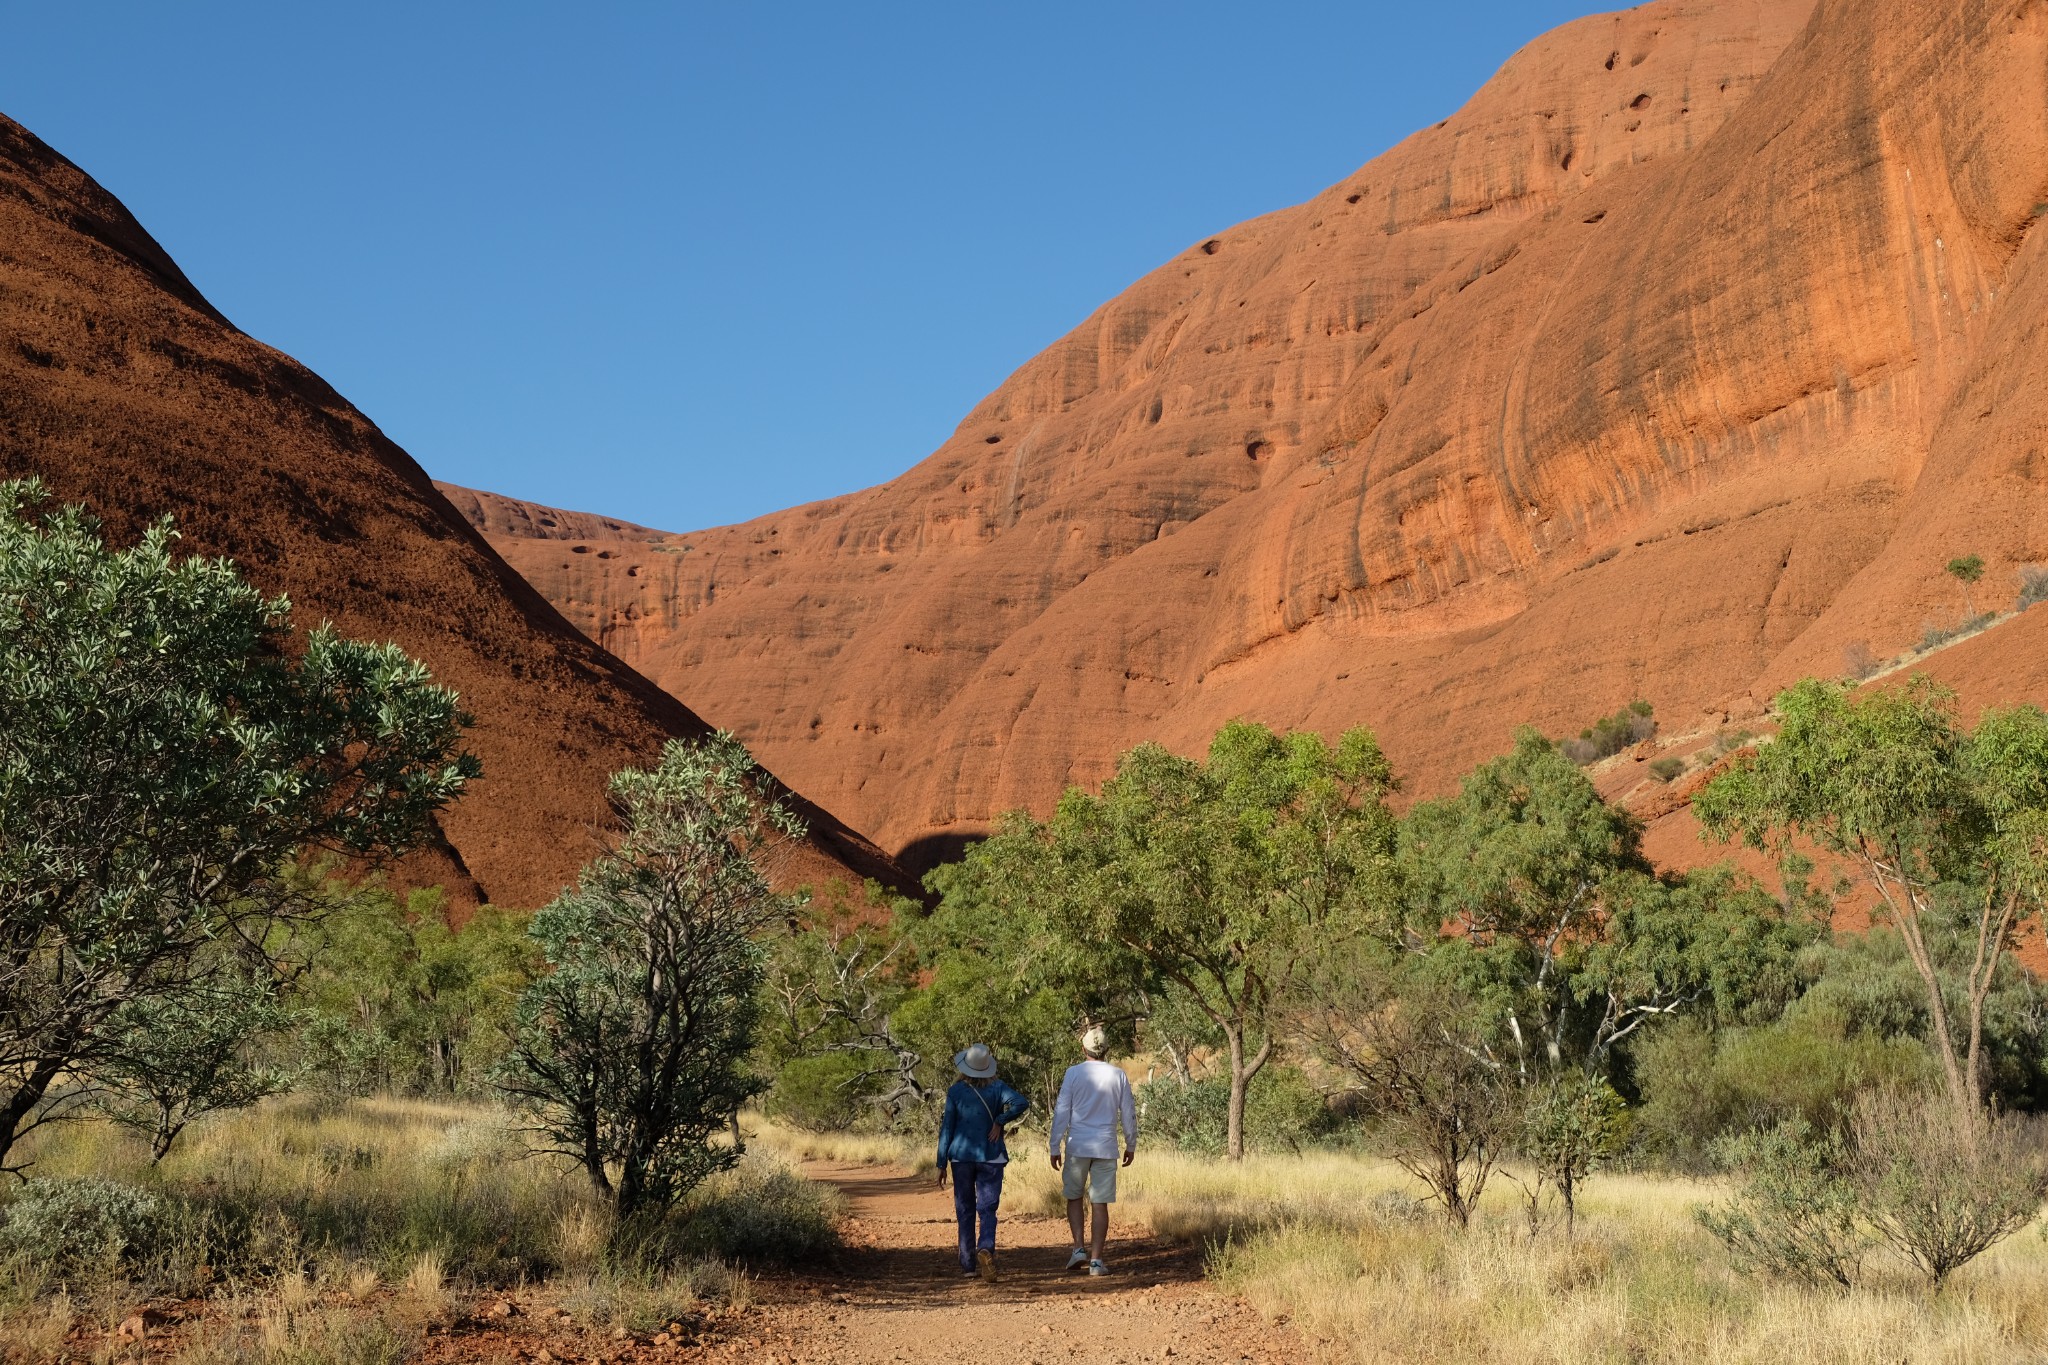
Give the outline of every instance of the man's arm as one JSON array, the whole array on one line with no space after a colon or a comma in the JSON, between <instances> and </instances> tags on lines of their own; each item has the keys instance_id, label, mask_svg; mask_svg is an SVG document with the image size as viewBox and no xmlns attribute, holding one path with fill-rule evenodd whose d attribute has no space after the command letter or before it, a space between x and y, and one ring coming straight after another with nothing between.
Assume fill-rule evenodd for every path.
<instances>
[{"instance_id":1,"label":"man's arm","mask_svg":"<svg viewBox=\"0 0 2048 1365\"><path fill-rule=\"evenodd\" d=\"M1054 1169L1059 1169L1061 1162L1061 1145L1071 1121L1071 1095L1067 1080L1064 1076L1057 1096L1049 1134L1050 1159Z\"/></svg>"},{"instance_id":2,"label":"man's arm","mask_svg":"<svg viewBox=\"0 0 2048 1365\"><path fill-rule=\"evenodd\" d=\"M1128 1166L1134 1158L1138 1139L1138 1129L1134 1095L1128 1076L1119 1070L1121 1122L1125 1133L1123 1164Z\"/></svg>"}]
</instances>

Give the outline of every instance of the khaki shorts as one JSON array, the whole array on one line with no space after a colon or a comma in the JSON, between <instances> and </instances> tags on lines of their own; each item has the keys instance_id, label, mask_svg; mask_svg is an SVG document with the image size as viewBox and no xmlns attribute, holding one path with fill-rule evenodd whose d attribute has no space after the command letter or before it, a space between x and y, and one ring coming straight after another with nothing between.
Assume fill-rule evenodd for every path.
<instances>
[{"instance_id":1,"label":"khaki shorts","mask_svg":"<svg viewBox=\"0 0 2048 1365\"><path fill-rule=\"evenodd\" d=\"M1113 1157L1069 1157L1063 1161L1062 1176L1064 1197L1070 1201L1082 1199L1085 1191L1088 1202L1105 1205L1115 1203L1118 1159Z\"/></svg>"}]
</instances>

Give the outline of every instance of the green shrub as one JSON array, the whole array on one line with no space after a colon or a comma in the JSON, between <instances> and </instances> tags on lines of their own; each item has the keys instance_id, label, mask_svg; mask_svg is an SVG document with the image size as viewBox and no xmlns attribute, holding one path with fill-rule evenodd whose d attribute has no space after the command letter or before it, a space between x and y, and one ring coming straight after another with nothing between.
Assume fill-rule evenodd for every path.
<instances>
[{"instance_id":1,"label":"green shrub","mask_svg":"<svg viewBox=\"0 0 2048 1365\"><path fill-rule=\"evenodd\" d=\"M1558 747L1573 763L1583 766L1620 752L1631 745L1654 735L1657 727L1651 703L1639 699L1581 731L1577 739L1565 739Z\"/></svg>"},{"instance_id":2,"label":"green shrub","mask_svg":"<svg viewBox=\"0 0 2048 1365\"><path fill-rule=\"evenodd\" d=\"M1292 1151L1331 1137L1341 1126L1322 1096L1296 1067L1268 1065L1251 1081L1246 1094L1245 1126L1248 1146L1267 1152ZM1229 1086L1226 1077L1216 1076L1185 1083L1169 1076L1142 1083L1136 1090L1147 1140L1158 1139L1184 1152L1213 1156L1225 1151Z\"/></svg>"},{"instance_id":3,"label":"green shrub","mask_svg":"<svg viewBox=\"0 0 2048 1365\"><path fill-rule=\"evenodd\" d=\"M711 1178L695 1191L680 1215L685 1231L683 1247L694 1254L709 1254L747 1266L786 1265L818 1260L835 1252L839 1246L838 1224L843 1212L842 1200L834 1190L809 1180L777 1160L752 1154L736 1167Z\"/></svg>"},{"instance_id":4,"label":"green shrub","mask_svg":"<svg viewBox=\"0 0 2048 1365\"><path fill-rule=\"evenodd\" d=\"M7 1206L5 1223L0 1225L0 1247L60 1274L107 1272L133 1265L161 1243L171 1221L171 1208L161 1196L130 1186L98 1178L32 1180Z\"/></svg>"},{"instance_id":5,"label":"green shrub","mask_svg":"<svg viewBox=\"0 0 2048 1365\"><path fill-rule=\"evenodd\" d=\"M1643 1100L1636 1127L1643 1150L1657 1160L1682 1169L1700 1170L1718 1167L1717 1144L1734 1134L1793 1121L1820 1132L1845 1124L1859 1092L1873 1086L1917 1083L1932 1070L1925 1048L1913 1038L1850 1032L1835 1015L1808 1009L1766 1026L1710 1030L1686 1020L1651 1035L1634 1051L1635 1081Z\"/></svg>"},{"instance_id":6,"label":"green shrub","mask_svg":"<svg viewBox=\"0 0 2048 1365\"><path fill-rule=\"evenodd\" d=\"M1683 757L1670 756L1655 760L1649 766L1650 772L1660 782L1669 783L1685 771L1688 763Z\"/></svg>"},{"instance_id":7,"label":"green shrub","mask_svg":"<svg viewBox=\"0 0 2048 1365\"><path fill-rule=\"evenodd\" d=\"M813 1056L796 1056L784 1063L762 1105L767 1113L794 1126L817 1132L839 1131L851 1128L874 1108L873 1102L888 1077L889 1060L880 1054L846 1051L835 1051Z\"/></svg>"},{"instance_id":8,"label":"green shrub","mask_svg":"<svg viewBox=\"0 0 2048 1365\"><path fill-rule=\"evenodd\" d=\"M1781 1276L1825 1286L1850 1287L1871 1240L1857 1220L1858 1193L1847 1173L1847 1152L1834 1133L1818 1134L1798 1119L1719 1143L1720 1159L1740 1173L1743 1181L1729 1202L1695 1210L1699 1223L1723 1243L1740 1271Z\"/></svg>"},{"instance_id":9,"label":"green shrub","mask_svg":"<svg viewBox=\"0 0 2048 1365\"><path fill-rule=\"evenodd\" d=\"M1146 1081L1135 1088L1141 1127L1148 1141L1160 1141L1180 1151L1212 1156L1224 1151L1229 1087L1224 1079L1216 1076L1185 1083L1171 1076Z\"/></svg>"}]
</instances>

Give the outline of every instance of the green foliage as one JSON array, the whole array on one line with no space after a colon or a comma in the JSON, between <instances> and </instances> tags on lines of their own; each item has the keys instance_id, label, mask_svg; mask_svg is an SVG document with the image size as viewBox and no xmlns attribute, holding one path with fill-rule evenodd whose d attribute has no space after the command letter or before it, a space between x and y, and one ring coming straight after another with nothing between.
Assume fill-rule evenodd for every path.
<instances>
[{"instance_id":1,"label":"green foliage","mask_svg":"<svg viewBox=\"0 0 2048 1365\"><path fill-rule=\"evenodd\" d=\"M1695 798L1694 812L1711 835L1782 853L1803 837L1854 868L1877 899L1880 915L1894 926L1924 988L1931 1043L1954 1101L1976 1103L1983 1095L1985 1011L2019 921L2039 915L2048 886L2048 716L2032 706L1986 711L1974 736L1957 725L1953 694L1918 676L1904 687L1854 695L1839 685L1807 680L1778 696L1781 730L1776 741L1737 759ZM1969 887L1979 906L1956 970L1943 961L1943 886Z\"/></svg>"},{"instance_id":2,"label":"green foliage","mask_svg":"<svg viewBox=\"0 0 2048 1365\"><path fill-rule=\"evenodd\" d=\"M1244 1124L1246 1147L1259 1152L1295 1152L1336 1135L1342 1123L1298 1068L1275 1064L1261 1070L1248 1087ZM1160 1141L1179 1150L1207 1156L1220 1156L1227 1150L1229 1093L1228 1077L1213 1076L1187 1082L1167 1075L1137 1086L1140 1121L1148 1142Z\"/></svg>"},{"instance_id":3,"label":"green foliage","mask_svg":"<svg viewBox=\"0 0 2048 1365\"><path fill-rule=\"evenodd\" d=\"M854 1129L869 1112L879 1096L880 1082L893 1060L886 1054L851 1050L792 1056L780 1065L762 1106L769 1115L800 1128L820 1132Z\"/></svg>"},{"instance_id":4,"label":"green foliage","mask_svg":"<svg viewBox=\"0 0 2048 1365\"><path fill-rule=\"evenodd\" d=\"M1838 1018L1806 1010L1767 1025L1710 1030L1695 1020L1650 1034L1634 1053L1634 1077L1643 1099L1636 1128L1646 1151L1655 1159L1688 1170L1714 1169L1724 1151L1723 1140L1742 1133L1796 1121L1815 1131L1831 1131L1845 1124L1858 1095L1870 1087L1916 1083L1930 1075L1931 1060L1924 1046L1913 1038L1847 1031Z\"/></svg>"},{"instance_id":5,"label":"green foliage","mask_svg":"<svg viewBox=\"0 0 2048 1365\"><path fill-rule=\"evenodd\" d=\"M185 991L204 958L224 966L218 945L261 943L292 905L275 872L310 847L368 860L411 847L480 769L459 747L464 718L453 696L395 646L345 641L323 624L296 642L287 629L288 602L264 598L225 561L174 560L171 524L158 522L130 549L109 550L91 519L75 507L34 518L37 484L0 484L0 914L9 942L0 991L0 1160L21 1134L63 1111L119 1046L115 1016L142 1000Z\"/></svg>"},{"instance_id":6,"label":"green foliage","mask_svg":"<svg viewBox=\"0 0 2048 1365\"><path fill-rule=\"evenodd\" d=\"M1792 963L1799 946L1814 934L1765 893L1722 868L1684 878L1651 876L1634 818L1602 801L1585 774L1537 732L1524 728L1511 752L1469 774L1456 798L1417 804L1401 827L1399 862L1407 902L1409 946L1437 959L1436 973L1468 997L1486 1030L1488 1055L1505 1054L1519 1074L1564 1065L1597 1069L1613 1047L1649 1022L1695 1008L1732 1018L1780 1003L1794 990Z\"/></svg>"},{"instance_id":7,"label":"green foliage","mask_svg":"<svg viewBox=\"0 0 2048 1365\"><path fill-rule=\"evenodd\" d=\"M1742 1182L1729 1202L1695 1210L1697 1221L1725 1245L1738 1269L1797 1279L1814 1285L1851 1287L1871 1240L1857 1218L1858 1193L1848 1174L1848 1154L1838 1135L1814 1132L1801 1120L1790 1120L1775 1127L1726 1140L1721 1149L1721 1160L1742 1173Z\"/></svg>"},{"instance_id":8,"label":"green foliage","mask_svg":"<svg viewBox=\"0 0 2048 1365\"><path fill-rule=\"evenodd\" d=\"M1369 733L1354 729L1332 747L1313 734L1282 735L1241 721L1219 731L1203 764L1181 758L1155 744L1127 753L1098 797L1070 788L1045 826L1019 817L970 854L952 892L1063 944L1065 960L1087 959L1098 978L1151 994L1171 986L1221 1034L1230 1065L1229 1153L1242 1155L1245 1086L1274 1053L1270 1015L1306 960L1331 951L1385 921L1394 824L1383 800L1395 788L1390 767Z\"/></svg>"},{"instance_id":9,"label":"green foliage","mask_svg":"<svg viewBox=\"0 0 2048 1365\"><path fill-rule=\"evenodd\" d=\"M205 1114L244 1107L292 1088L303 1067L283 1060L277 1043L302 1020L277 999L277 982L269 972L242 973L231 966L204 973L185 989L132 999L110 1024L122 1040L97 1075L109 1088L99 1103L111 1118L146 1135L154 1158L160 1161L189 1122Z\"/></svg>"},{"instance_id":10,"label":"green foliage","mask_svg":"<svg viewBox=\"0 0 2048 1365\"><path fill-rule=\"evenodd\" d=\"M919 907L909 899L891 903L878 885L868 884L857 898L843 883L833 883L804 909L774 944L768 965L767 1010L762 1043L763 1061L776 1080L766 1102L769 1112L805 1128L842 1129L874 1117L901 1123L922 1112L943 1080L900 1026L896 1014L917 988L922 959L910 934Z\"/></svg>"},{"instance_id":11,"label":"green foliage","mask_svg":"<svg viewBox=\"0 0 2048 1365\"><path fill-rule=\"evenodd\" d=\"M807 1179L780 1163L752 1157L701 1185L682 1211L686 1247L697 1254L709 1253L747 1267L781 1266L819 1261L839 1251L838 1223L843 1211L837 1192Z\"/></svg>"},{"instance_id":12,"label":"green foliage","mask_svg":"<svg viewBox=\"0 0 2048 1365\"><path fill-rule=\"evenodd\" d=\"M1564 740L1558 749L1574 763L1583 766L1611 756L1655 734L1657 727L1650 702L1639 699L1581 731L1577 738Z\"/></svg>"},{"instance_id":13,"label":"green foliage","mask_svg":"<svg viewBox=\"0 0 2048 1365\"><path fill-rule=\"evenodd\" d=\"M1648 765L1653 776L1660 782L1667 784L1687 770L1687 762L1684 758L1676 756L1667 756L1653 761Z\"/></svg>"},{"instance_id":14,"label":"green foliage","mask_svg":"<svg viewBox=\"0 0 2048 1365\"><path fill-rule=\"evenodd\" d=\"M1574 1225L1577 1189L1594 1171L1617 1156L1629 1144L1631 1120L1624 1099L1602 1078L1566 1071L1528 1090L1514 1143L1533 1171L1532 1196L1545 1184L1556 1191L1564 1207L1568 1234Z\"/></svg>"},{"instance_id":15,"label":"green foliage","mask_svg":"<svg viewBox=\"0 0 2048 1365\"><path fill-rule=\"evenodd\" d=\"M479 908L458 932L448 922L438 890L416 890L402 900L382 888L352 889L335 884L323 889L327 911L285 950L305 965L294 980L293 1001L308 1013L303 1034L308 1064L323 1087L342 1094L479 1092L510 1047L515 1003L538 969L538 956L526 931L528 916L487 906Z\"/></svg>"},{"instance_id":16,"label":"green foliage","mask_svg":"<svg viewBox=\"0 0 2048 1365\"><path fill-rule=\"evenodd\" d=\"M618 823L616 843L583 871L577 886L535 915L528 932L551 970L526 989L517 1009L515 1044L500 1073L503 1087L528 1106L544 1136L581 1163L594 1188L627 1217L668 1206L714 1172L732 1166L740 1153L708 1141L760 1087L747 1070L762 1010L763 955L757 935L792 912L791 902L773 892L758 862L802 828L772 796L770 783L737 740L723 732L699 742L670 741L656 769L621 771L609 788Z\"/></svg>"},{"instance_id":17,"label":"green foliage","mask_svg":"<svg viewBox=\"0 0 2048 1365\"><path fill-rule=\"evenodd\" d=\"M0 1225L0 1249L29 1258L61 1276L110 1272L146 1254L166 1231L171 1215L165 1200L150 1192L103 1178L31 1179L5 1207L5 1223Z\"/></svg>"}]
</instances>

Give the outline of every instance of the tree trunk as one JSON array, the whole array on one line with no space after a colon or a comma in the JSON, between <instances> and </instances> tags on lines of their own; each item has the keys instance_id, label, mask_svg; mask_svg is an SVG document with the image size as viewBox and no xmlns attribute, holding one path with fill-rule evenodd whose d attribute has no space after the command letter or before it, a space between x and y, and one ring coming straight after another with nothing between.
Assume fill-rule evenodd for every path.
<instances>
[{"instance_id":1,"label":"tree trunk","mask_svg":"<svg viewBox=\"0 0 2048 1365\"><path fill-rule=\"evenodd\" d=\"M1233 1161L1242 1161L1244 1154L1244 1118L1248 1085L1270 1057L1272 1050L1271 1037L1265 1040L1256 1054L1249 1059L1245 1057L1242 1027L1226 1026L1225 1031L1228 1044L1231 1069L1227 1121L1227 1157Z\"/></svg>"},{"instance_id":2,"label":"tree trunk","mask_svg":"<svg viewBox=\"0 0 2048 1365\"><path fill-rule=\"evenodd\" d=\"M1939 973L1923 936L1919 902L1908 888L1904 914L1893 907L1894 926L1898 931L1927 993L1934 1042L1949 1095L1959 1107L1973 1107L1977 1098L1970 1093L1957 1053Z\"/></svg>"},{"instance_id":3,"label":"tree trunk","mask_svg":"<svg viewBox=\"0 0 2048 1365\"><path fill-rule=\"evenodd\" d=\"M598 1130L594 1115L580 1116L584 1130L583 1137L583 1164L594 1191L600 1198L611 1199L614 1193L598 1138Z\"/></svg>"},{"instance_id":4,"label":"tree trunk","mask_svg":"<svg viewBox=\"0 0 2048 1365\"><path fill-rule=\"evenodd\" d=\"M64 1059L45 1058L38 1059L27 1076L0 1107L0 1168L4 1164L20 1131L21 1124L43 1100L49 1088L63 1068Z\"/></svg>"},{"instance_id":5,"label":"tree trunk","mask_svg":"<svg viewBox=\"0 0 2048 1365\"><path fill-rule=\"evenodd\" d=\"M1243 1122L1248 1078L1245 1073L1245 1062L1242 1033L1237 1028L1227 1028L1226 1033L1231 1071L1227 1112L1226 1151L1228 1159L1241 1162L1243 1156Z\"/></svg>"}]
</instances>

